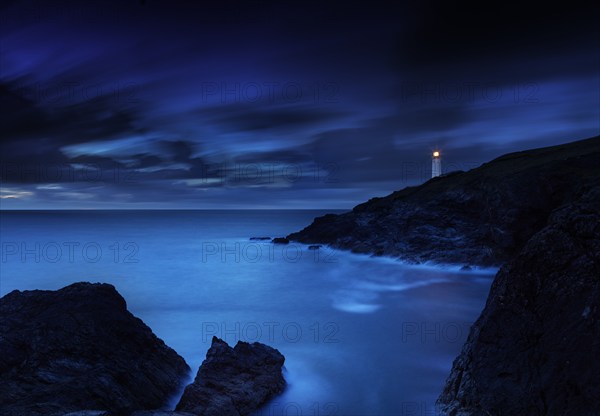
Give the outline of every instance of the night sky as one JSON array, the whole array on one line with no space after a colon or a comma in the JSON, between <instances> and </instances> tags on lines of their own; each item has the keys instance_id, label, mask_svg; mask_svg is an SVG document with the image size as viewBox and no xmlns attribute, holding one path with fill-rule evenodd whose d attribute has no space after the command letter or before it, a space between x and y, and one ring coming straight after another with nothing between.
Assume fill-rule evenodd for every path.
<instances>
[{"instance_id":1,"label":"night sky","mask_svg":"<svg viewBox=\"0 0 600 416\"><path fill-rule=\"evenodd\" d=\"M189 2L160 0L126 1L3 1L0 7L1 209L158 208L349 208L365 200L425 181L431 174L430 151L441 148L444 171L467 170L507 152L568 142L597 135L600 130L600 46L598 6L571 3L508 6L503 2L401 2L395 6L374 2L299 2L250 0L242 2Z\"/></svg>"}]
</instances>

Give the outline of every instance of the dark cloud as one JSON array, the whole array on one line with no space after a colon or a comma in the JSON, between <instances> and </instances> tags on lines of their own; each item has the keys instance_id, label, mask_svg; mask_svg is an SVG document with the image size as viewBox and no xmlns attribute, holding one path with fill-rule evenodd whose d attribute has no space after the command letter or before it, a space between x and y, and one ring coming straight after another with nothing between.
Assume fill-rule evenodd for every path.
<instances>
[{"instance_id":1,"label":"dark cloud","mask_svg":"<svg viewBox=\"0 0 600 416\"><path fill-rule=\"evenodd\" d=\"M521 2L517 4L497 1L485 2L470 1L462 2L425 2L421 7L421 11L411 36L398 37L398 53L403 59L398 62L401 67L407 65L443 65L453 62L467 62L473 64L481 58L501 65L506 58L519 58L525 61L529 55L548 57L550 52L556 55L576 49L590 51L589 47L598 46L598 20L599 6L593 2L576 2L566 5L558 3Z\"/></svg>"},{"instance_id":2,"label":"dark cloud","mask_svg":"<svg viewBox=\"0 0 600 416\"><path fill-rule=\"evenodd\" d=\"M165 150L160 153L169 155L171 160L177 162L186 162L190 160L190 158L194 151L193 146L191 143L181 140L175 141L165 141L161 142L161 150Z\"/></svg>"},{"instance_id":3,"label":"dark cloud","mask_svg":"<svg viewBox=\"0 0 600 416\"><path fill-rule=\"evenodd\" d=\"M388 125L390 130L394 131L401 136L407 138L415 133L432 132L434 133L448 131L464 124L472 119L472 114L468 109L463 106L457 105L449 105L444 107L414 108L414 107L406 109L395 116L390 117L386 120L382 120L380 124Z\"/></svg>"},{"instance_id":4,"label":"dark cloud","mask_svg":"<svg viewBox=\"0 0 600 416\"><path fill-rule=\"evenodd\" d=\"M237 104L226 106L216 106L199 110L199 116L211 123L217 125L225 132L293 129L316 126L322 123L342 118L345 114L340 112L336 112L323 108L290 105L283 107L255 104Z\"/></svg>"},{"instance_id":5,"label":"dark cloud","mask_svg":"<svg viewBox=\"0 0 600 416\"><path fill-rule=\"evenodd\" d=\"M4 1L0 6L2 49L0 56L0 155L3 207L233 207L237 206L342 207L425 180L430 173L430 150L443 148L445 170L468 169L505 152L569 141L599 134L598 5L590 3L559 5L416 1L388 4L251 1L244 2L132 1L112 2L32 1ZM259 98L244 89L258 85L262 88ZM283 86L292 86L300 95L282 92Z\"/></svg>"},{"instance_id":6,"label":"dark cloud","mask_svg":"<svg viewBox=\"0 0 600 416\"><path fill-rule=\"evenodd\" d=\"M0 117L1 124L0 133L4 139L2 143L12 143L21 141L25 139L40 139L51 138L56 147L72 144L98 140L111 140L126 134L132 134L140 131L135 125L137 115L133 108L114 105L109 97L100 97L78 103L56 104L43 102L43 97L37 96L32 87L28 88L14 83L0 84L0 105L9 111L3 111Z\"/></svg>"}]
</instances>

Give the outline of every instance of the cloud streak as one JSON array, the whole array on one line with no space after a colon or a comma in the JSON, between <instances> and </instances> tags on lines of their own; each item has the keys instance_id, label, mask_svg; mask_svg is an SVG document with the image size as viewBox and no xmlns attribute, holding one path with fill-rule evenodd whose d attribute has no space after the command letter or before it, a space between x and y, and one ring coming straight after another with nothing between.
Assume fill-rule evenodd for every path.
<instances>
[{"instance_id":1,"label":"cloud streak","mask_svg":"<svg viewBox=\"0 0 600 416\"><path fill-rule=\"evenodd\" d=\"M410 2L387 8L303 4L286 7L268 1L197 4L186 2L133 2L81 4L16 1L2 3L0 82L0 177L3 191L1 208L234 207L347 208L366 199L424 181L430 174L429 152L438 146L444 149L444 170L469 169L506 152L586 138L599 133L598 29L593 25L596 5L564 10L548 5L542 8L470 4L450 8L446 3Z\"/></svg>"}]
</instances>

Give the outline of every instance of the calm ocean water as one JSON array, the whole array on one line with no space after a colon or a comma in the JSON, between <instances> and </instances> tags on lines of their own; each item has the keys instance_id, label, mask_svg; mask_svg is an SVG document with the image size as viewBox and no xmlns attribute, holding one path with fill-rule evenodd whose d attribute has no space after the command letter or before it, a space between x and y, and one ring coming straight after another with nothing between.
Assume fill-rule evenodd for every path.
<instances>
[{"instance_id":1,"label":"calm ocean water","mask_svg":"<svg viewBox=\"0 0 600 416\"><path fill-rule=\"evenodd\" d=\"M326 249L311 252L305 245L280 246L249 240L250 236L283 236L304 227L321 211L92 211L0 212L1 261L0 266L0 296L16 289L56 289L78 281L109 282L124 296L132 313L141 318L163 340L185 358L195 374L215 334L233 345L238 340L263 342L279 349L285 355L288 389L258 414L263 415L395 415L433 415L435 400L468 333L468 328L483 308L493 276L490 270L464 272L451 267L408 266L390 259L374 258Z\"/></svg>"}]
</instances>

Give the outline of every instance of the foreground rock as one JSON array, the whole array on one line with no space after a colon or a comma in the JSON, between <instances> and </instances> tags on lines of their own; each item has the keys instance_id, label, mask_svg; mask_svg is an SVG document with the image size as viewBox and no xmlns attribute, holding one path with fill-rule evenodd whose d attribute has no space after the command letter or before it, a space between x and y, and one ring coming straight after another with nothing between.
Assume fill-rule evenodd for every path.
<instances>
[{"instance_id":1,"label":"foreground rock","mask_svg":"<svg viewBox=\"0 0 600 416\"><path fill-rule=\"evenodd\" d=\"M0 410L6 415L63 415L70 412L83 415L104 414L104 412L81 412L82 409L103 409L113 415L129 414L137 409L156 409L164 405L172 395L183 388L182 382L188 375L190 369L181 357L161 340L140 320L127 311L126 303L113 286L106 284L77 283L56 291L13 291L0 299Z\"/></svg>"},{"instance_id":2,"label":"foreground rock","mask_svg":"<svg viewBox=\"0 0 600 416\"><path fill-rule=\"evenodd\" d=\"M514 260L502 268L495 279L484 311L473 327L461 354L454 362L452 372L438 402L449 415L564 415L583 416L600 414L600 330L600 185L587 192L579 201L568 204L552 213L548 225L532 238Z\"/></svg>"},{"instance_id":3,"label":"foreground rock","mask_svg":"<svg viewBox=\"0 0 600 416\"><path fill-rule=\"evenodd\" d=\"M502 264L516 255L526 242L545 225L552 210L574 199L594 180L600 176L600 136L568 144L505 155L468 172L459 172L432 179L420 186L407 188L382 198L376 198L357 206L350 212L339 215L330 214L315 219L313 223L302 231L288 235L288 239L308 244L321 243L360 253L395 256L417 263L426 261L490 266Z\"/></svg>"},{"instance_id":4,"label":"foreground rock","mask_svg":"<svg viewBox=\"0 0 600 416\"><path fill-rule=\"evenodd\" d=\"M272 243L277 244L289 244L289 240L287 238L283 237L277 237L273 239L272 238Z\"/></svg>"},{"instance_id":5,"label":"foreground rock","mask_svg":"<svg viewBox=\"0 0 600 416\"><path fill-rule=\"evenodd\" d=\"M193 384L187 386L176 410L204 416L243 416L257 410L269 400L284 390L286 383L282 374L282 367L284 363L284 357L275 349L259 343L252 343L238 342L234 348L229 347L225 342L213 336L212 344L200 368Z\"/></svg>"}]
</instances>

